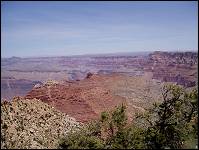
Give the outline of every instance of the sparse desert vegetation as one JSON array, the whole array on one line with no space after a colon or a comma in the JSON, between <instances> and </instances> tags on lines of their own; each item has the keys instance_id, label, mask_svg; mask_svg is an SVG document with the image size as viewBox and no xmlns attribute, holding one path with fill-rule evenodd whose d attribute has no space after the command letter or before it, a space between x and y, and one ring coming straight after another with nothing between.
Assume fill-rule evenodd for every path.
<instances>
[{"instance_id":1,"label":"sparse desert vegetation","mask_svg":"<svg viewBox=\"0 0 199 150\"><path fill-rule=\"evenodd\" d=\"M198 136L198 94L197 90L194 90L189 93L185 92L181 87L171 85L169 86L165 86L163 93L163 102L158 104L154 102L154 106L142 114L136 116L136 118L130 123L127 122L126 108L124 105L117 107L114 111L110 112L105 112L101 113L101 120L93 122L89 124L79 131L69 134L64 138L60 140L59 148L68 149L84 149L82 148L91 149L157 149L162 149L169 148L175 149L188 148L197 148L198 144L197 142Z\"/></svg>"}]
</instances>

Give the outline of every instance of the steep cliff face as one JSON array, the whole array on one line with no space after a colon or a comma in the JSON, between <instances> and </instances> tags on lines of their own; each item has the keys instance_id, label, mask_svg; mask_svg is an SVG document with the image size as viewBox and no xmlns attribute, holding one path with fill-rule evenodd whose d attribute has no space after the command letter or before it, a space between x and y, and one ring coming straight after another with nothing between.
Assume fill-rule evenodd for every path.
<instances>
[{"instance_id":1,"label":"steep cliff face","mask_svg":"<svg viewBox=\"0 0 199 150\"><path fill-rule=\"evenodd\" d=\"M198 54L195 52L164 52L156 51L156 52L149 54L150 60L156 61L158 62L162 62L164 64L171 64L169 63L178 64L184 64L193 65L197 63Z\"/></svg>"},{"instance_id":2,"label":"steep cliff face","mask_svg":"<svg viewBox=\"0 0 199 150\"><path fill-rule=\"evenodd\" d=\"M197 79L197 72L198 58L198 54L193 52L162 52L156 51L158 52L151 53L148 58L148 60L144 63L145 69L145 71L149 71L153 73L153 78L156 79L166 82L175 82L180 85L182 85L186 87L191 87L196 85Z\"/></svg>"},{"instance_id":3,"label":"steep cliff face","mask_svg":"<svg viewBox=\"0 0 199 150\"><path fill-rule=\"evenodd\" d=\"M1 149L40 149L53 148L57 148L58 144L58 140L63 136L67 134L70 130L77 129L82 125L73 118L57 110L51 106L36 99L29 100L21 98L16 98L11 102L5 101L1 103Z\"/></svg>"},{"instance_id":4,"label":"steep cliff face","mask_svg":"<svg viewBox=\"0 0 199 150\"><path fill-rule=\"evenodd\" d=\"M114 95L110 93L110 91L104 88L98 84L98 85L91 81L91 79L86 79L82 81L67 82L47 84L45 84L41 86L35 88L26 95L25 98L28 99L36 98L53 106L59 110L70 115L78 120L78 121L85 122L95 119L97 119L102 111L109 110L120 104L124 103L125 99L119 96Z\"/></svg>"}]
</instances>

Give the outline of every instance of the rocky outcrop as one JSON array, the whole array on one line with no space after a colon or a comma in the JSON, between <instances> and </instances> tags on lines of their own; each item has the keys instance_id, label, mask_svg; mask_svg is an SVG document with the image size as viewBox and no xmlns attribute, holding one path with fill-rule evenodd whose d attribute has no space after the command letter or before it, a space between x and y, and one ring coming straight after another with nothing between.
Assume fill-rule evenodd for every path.
<instances>
[{"instance_id":1,"label":"rocky outcrop","mask_svg":"<svg viewBox=\"0 0 199 150\"><path fill-rule=\"evenodd\" d=\"M22 99L18 97L11 102L5 101L1 103L1 149L40 149L53 148L57 148L58 144L58 140L67 134L69 131L78 129L81 125L73 118L65 114L58 111L51 106L36 99L32 99L30 100L26 99Z\"/></svg>"},{"instance_id":2,"label":"rocky outcrop","mask_svg":"<svg viewBox=\"0 0 199 150\"><path fill-rule=\"evenodd\" d=\"M157 51L155 52L150 54L147 60L144 64L142 64L145 68L143 70L148 71L153 73L153 79L157 79L166 82L176 82L177 84L182 85L186 87L192 87L196 85L197 79L197 72L198 58L198 54L195 52L163 52Z\"/></svg>"},{"instance_id":3,"label":"rocky outcrop","mask_svg":"<svg viewBox=\"0 0 199 150\"><path fill-rule=\"evenodd\" d=\"M106 88L99 83L103 83L104 82L97 80L101 78L96 75L94 75L87 78L85 80L70 82L64 82L57 84L45 84L42 86L38 88L34 88L24 97L27 99L37 98L38 99L49 104L56 108L62 112L66 113L75 118L79 121L82 122L87 122L94 119L97 119L102 111L113 109L116 106L120 104L125 103L125 98L121 97L122 96L117 96L112 93Z\"/></svg>"}]
</instances>

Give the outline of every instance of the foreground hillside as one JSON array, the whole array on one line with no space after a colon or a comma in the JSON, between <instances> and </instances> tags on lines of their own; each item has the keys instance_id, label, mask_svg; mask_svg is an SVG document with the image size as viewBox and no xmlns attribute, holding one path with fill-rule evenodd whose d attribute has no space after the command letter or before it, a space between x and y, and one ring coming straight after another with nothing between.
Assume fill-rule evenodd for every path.
<instances>
[{"instance_id":1,"label":"foreground hillside","mask_svg":"<svg viewBox=\"0 0 199 150\"><path fill-rule=\"evenodd\" d=\"M58 139L67 134L71 129L77 129L80 125L75 119L69 116L58 111L52 107L47 104L40 101L36 99L29 100L23 99L16 99L11 102L2 102L1 105L1 148L12 149L12 148L16 149L43 148L56 148L58 144Z\"/></svg>"}]
</instances>

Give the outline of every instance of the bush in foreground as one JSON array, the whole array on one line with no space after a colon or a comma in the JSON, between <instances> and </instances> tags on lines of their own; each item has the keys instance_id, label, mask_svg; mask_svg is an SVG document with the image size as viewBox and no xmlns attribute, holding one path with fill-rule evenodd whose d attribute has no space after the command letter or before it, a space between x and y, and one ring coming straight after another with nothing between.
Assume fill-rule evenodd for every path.
<instances>
[{"instance_id":1,"label":"bush in foreground","mask_svg":"<svg viewBox=\"0 0 199 150\"><path fill-rule=\"evenodd\" d=\"M60 140L59 148L70 149L137 149L142 149L177 148L187 148L186 146L191 144L190 142L198 138L197 134L198 130L197 126L198 122L197 118L198 116L198 94L197 90L193 90L188 93L181 88L174 85L164 86L162 94L163 98L163 102L159 104L155 103L153 107L149 109L143 114L137 116L132 123L128 123L126 113L125 115L126 108L124 105L117 107L114 111L110 112L102 112L100 120L92 122L86 125L81 129L77 132L71 133L65 138ZM190 148L195 148L197 142L192 143Z\"/></svg>"}]
</instances>

